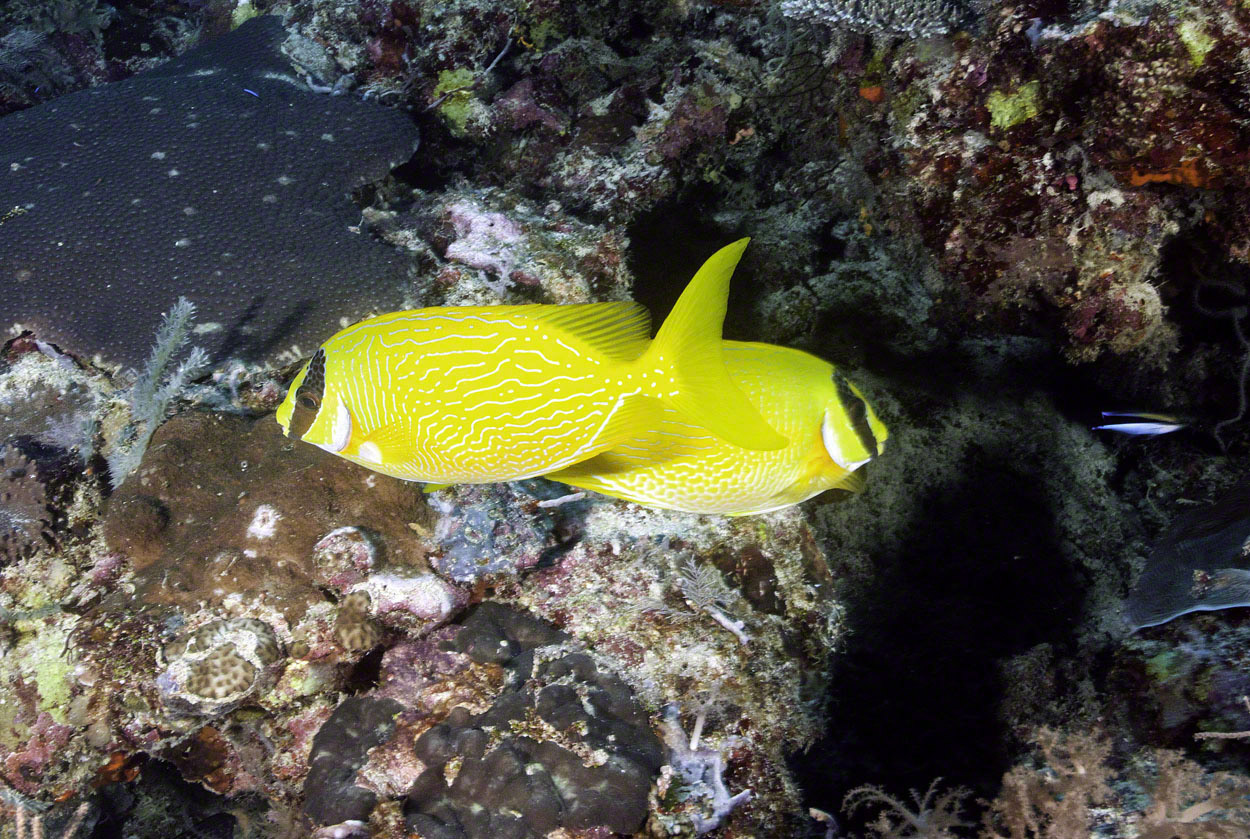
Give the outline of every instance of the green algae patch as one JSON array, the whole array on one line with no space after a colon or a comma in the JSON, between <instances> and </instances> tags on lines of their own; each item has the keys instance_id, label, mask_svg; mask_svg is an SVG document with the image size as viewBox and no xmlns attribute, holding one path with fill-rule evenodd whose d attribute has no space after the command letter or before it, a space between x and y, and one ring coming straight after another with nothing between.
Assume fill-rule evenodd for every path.
<instances>
[{"instance_id":1,"label":"green algae patch","mask_svg":"<svg viewBox=\"0 0 1250 839\"><path fill-rule=\"evenodd\" d=\"M985 103L991 114L991 126L1005 130L1037 116L1041 112L1038 102L1040 91L1040 81L1034 80L1021 85L1015 91L996 90L991 92Z\"/></svg>"},{"instance_id":2,"label":"green algae patch","mask_svg":"<svg viewBox=\"0 0 1250 839\"><path fill-rule=\"evenodd\" d=\"M231 29L237 28L250 19L260 14L260 11L248 0L241 0L231 12Z\"/></svg>"},{"instance_id":3,"label":"green algae patch","mask_svg":"<svg viewBox=\"0 0 1250 839\"><path fill-rule=\"evenodd\" d=\"M1188 19L1181 22L1177 28L1177 32L1182 42L1188 51L1193 67L1202 67L1208 53L1216 46L1216 40L1209 34L1201 23L1193 19Z\"/></svg>"},{"instance_id":4,"label":"green algae patch","mask_svg":"<svg viewBox=\"0 0 1250 839\"><path fill-rule=\"evenodd\" d=\"M562 28L554 21L550 19L544 19L529 26L526 36L527 47L543 52L549 44L565 39L566 35Z\"/></svg>"},{"instance_id":5,"label":"green algae patch","mask_svg":"<svg viewBox=\"0 0 1250 839\"><path fill-rule=\"evenodd\" d=\"M70 682L72 663L64 656L68 645L68 634L63 627L40 622L30 627L24 626L25 622L19 622L19 629L31 632L8 658L15 663L15 670L24 677L33 679L38 694L37 709L48 713L58 724L66 724L68 707L71 699Z\"/></svg>"},{"instance_id":6,"label":"green algae patch","mask_svg":"<svg viewBox=\"0 0 1250 839\"><path fill-rule=\"evenodd\" d=\"M1145 661L1146 673L1150 679L1159 684L1166 683L1180 674L1179 667L1181 663L1179 654L1172 650L1168 650L1150 657Z\"/></svg>"},{"instance_id":7,"label":"green algae patch","mask_svg":"<svg viewBox=\"0 0 1250 839\"><path fill-rule=\"evenodd\" d=\"M468 89L475 81L475 74L470 69L463 68L454 70L447 70L440 72L437 84L433 92L435 99L447 95L446 100L439 106L438 111L453 134L458 137L463 136L472 110L473 100L472 93Z\"/></svg>"}]
</instances>

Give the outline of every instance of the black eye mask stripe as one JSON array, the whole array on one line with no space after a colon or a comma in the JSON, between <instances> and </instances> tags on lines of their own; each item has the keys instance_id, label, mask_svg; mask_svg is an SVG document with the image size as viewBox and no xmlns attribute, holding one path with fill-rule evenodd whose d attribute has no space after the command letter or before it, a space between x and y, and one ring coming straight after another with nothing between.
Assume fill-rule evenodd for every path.
<instances>
[{"instance_id":1,"label":"black eye mask stripe","mask_svg":"<svg viewBox=\"0 0 1250 839\"><path fill-rule=\"evenodd\" d=\"M846 413L851 426L861 443L869 453L871 457L875 457L878 451L878 443L868 419L867 406L863 399L856 394L844 376L839 372L835 371L832 376L838 397Z\"/></svg>"},{"instance_id":2,"label":"black eye mask stripe","mask_svg":"<svg viewBox=\"0 0 1250 839\"><path fill-rule=\"evenodd\" d=\"M293 437L302 438L316 418L324 395L325 375L325 353L323 349L319 349L309 364L306 374L296 394L290 425L290 433ZM316 408L310 408L303 404L307 400L303 397L311 397Z\"/></svg>"}]
</instances>

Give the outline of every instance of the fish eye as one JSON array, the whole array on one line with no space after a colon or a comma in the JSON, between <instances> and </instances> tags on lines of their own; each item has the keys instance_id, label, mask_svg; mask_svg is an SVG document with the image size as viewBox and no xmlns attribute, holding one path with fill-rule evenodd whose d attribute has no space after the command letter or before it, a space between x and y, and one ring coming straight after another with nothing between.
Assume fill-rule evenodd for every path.
<instances>
[{"instance_id":1,"label":"fish eye","mask_svg":"<svg viewBox=\"0 0 1250 839\"><path fill-rule=\"evenodd\" d=\"M294 406L290 422L289 435L297 439L302 439L311 426L320 410L325 384L325 351L319 349L307 366L303 379L295 395Z\"/></svg>"}]
</instances>

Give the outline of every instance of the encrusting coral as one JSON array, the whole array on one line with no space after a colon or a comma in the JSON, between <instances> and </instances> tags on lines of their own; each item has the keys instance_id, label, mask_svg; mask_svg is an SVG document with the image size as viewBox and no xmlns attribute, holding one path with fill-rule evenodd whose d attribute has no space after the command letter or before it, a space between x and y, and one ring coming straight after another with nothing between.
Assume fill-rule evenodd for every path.
<instances>
[{"instance_id":1,"label":"encrusting coral","mask_svg":"<svg viewBox=\"0 0 1250 839\"><path fill-rule=\"evenodd\" d=\"M0 275L16 279L0 304L0 326L7 330L16 323L64 349L114 365L139 366L164 309L183 294L201 308L198 342L217 361L233 356L265 362L331 331L341 317L357 317L376 305L398 305L407 265L396 253L348 230L360 217L347 195L356 187L381 177L412 154L418 133L406 114L352 98L316 94L298 77L280 48L290 35L276 16L261 16L151 71L1 117L0 156L11 163L0 174L0 215L17 206L23 211L3 221L5 247L0 254ZM69 240L82 247L61 248Z\"/></svg>"}]
</instances>

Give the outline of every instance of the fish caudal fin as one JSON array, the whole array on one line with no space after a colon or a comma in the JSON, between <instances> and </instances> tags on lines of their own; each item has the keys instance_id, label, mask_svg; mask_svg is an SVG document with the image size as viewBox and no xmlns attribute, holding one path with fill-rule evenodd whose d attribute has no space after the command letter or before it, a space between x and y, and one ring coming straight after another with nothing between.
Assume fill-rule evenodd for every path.
<instances>
[{"instance_id":1,"label":"fish caudal fin","mask_svg":"<svg viewBox=\"0 0 1250 839\"><path fill-rule=\"evenodd\" d=\"M752 450L775 450L788 445L788 439L772 428L729 376L722 350L722 328L726 310L730 278L749 240L744 238L719 250L703 264L680 297L649 348L638 363L644 370L659 370L671 375L677 387L660 395L661 400L695 423L733 445Z\"/></svg>"}]
</instances>

